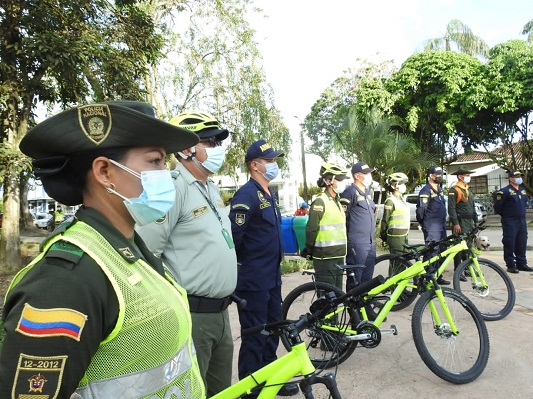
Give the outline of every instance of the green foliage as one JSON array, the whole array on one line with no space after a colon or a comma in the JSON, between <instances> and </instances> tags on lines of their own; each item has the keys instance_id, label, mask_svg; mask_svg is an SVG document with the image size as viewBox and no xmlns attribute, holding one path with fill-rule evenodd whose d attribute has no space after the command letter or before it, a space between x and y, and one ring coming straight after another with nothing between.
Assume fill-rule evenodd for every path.
<instances>
[{"instance_id":1,"label":"green foliage","mask_svg":"<svg viewBox=\"0 0 533 399\"><path fill-rule=\"evenodd\" d=\"M440 38L429 39L424 46L424 51L433 50L438 50L451 51L455 49L459 52L473 56L480 56L484 58L487 56L490 47L479 37L475 35L470 28L459 20L453 19L446 25L446 32L444 36Z\"/></svg>"},{"instance_id":2,"label":"green foliage","mask_svg":"<svg viewBox=\"0 0 533 399\"><path fill-rule=\"evenodd\" d=\"M324 188L321 188L315 185L307 183L307 187L308 197L308 203L312 202L312 199L322 192ZM299 184L298 191L298 195L303 198L304 191L303 184ZM317 172L317 180L318 178L318 170Z\"/></svg>"},{"instance_id":3,"label":"green foliage","mask_svg":"<svg viewBox=\"0 0 533 399\"><path fill-rule=\"evenodd\" d=\"M393 113L406 120L406 125L415 140L421 147L422 152L437 155L441 163L450 156L456 154L462 139L467 146L473 144L472 136L478 128L476 117L478 110L486 106L484 66L479 60L471 56L453 52L429 51L410 56L386 84L388 88L397 98Z\"/></svg>"},{"instance_id":4,"label":"green foliage","mask_svg":"<svg viewBox=\"0 0 533 399\"><path fill-rule=\"evenodd\" d=\"M281 263L281 273L286 274L300 271L305 270L312 269L312 262L302 258L289 258L285 257Z\"/></svg>"}]
</instances>

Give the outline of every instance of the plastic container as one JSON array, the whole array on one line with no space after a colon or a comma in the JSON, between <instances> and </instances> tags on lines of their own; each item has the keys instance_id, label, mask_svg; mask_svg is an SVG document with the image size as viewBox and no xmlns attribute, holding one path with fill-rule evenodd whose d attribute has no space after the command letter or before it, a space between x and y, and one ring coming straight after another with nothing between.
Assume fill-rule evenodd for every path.
<instances>
[{"instance_id":1,"label":"plastic container","mask_svg":"<svg viewBox=\"0 0 533 399\"><path fill-rule=\"evenodd\" d=\"M296 217L292 216L288 217L282 216L281 226L282 232L282 243L285 254L297 254L298 250L295 232L294 233L293 226L293 220Z\"/></svg>"},{"instance_id":2,"label":"plastic container","mask_svg":"<svg viewBox=\"0 0 533 399\"><path fill-rule=\"evenodd\" d=\"M308 219L308 215L304 216L295 216L293 222L293 228L296 238L299 251L303 250L305 247L306 240L305 236L306 234L306 227Z\"/></svg>"}]
</instances>

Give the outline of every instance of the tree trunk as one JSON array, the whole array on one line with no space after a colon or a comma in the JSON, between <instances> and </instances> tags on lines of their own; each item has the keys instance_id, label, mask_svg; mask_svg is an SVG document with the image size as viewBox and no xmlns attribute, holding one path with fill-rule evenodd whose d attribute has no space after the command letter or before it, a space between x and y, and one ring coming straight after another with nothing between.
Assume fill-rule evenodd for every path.
<instances>
[{"instance_id":1,"label":"tree trunk","mask_svg":"<svg viewBox=\"0 0 533 399\"><path fill-rule=\"evenodd\" d=\"M21 268L22 262L20 252L20 234L19 221L20 215L18 174L11 172L12 165L8 165L5 176L4 185L4 211L3 222L0 239L0 275L10 275L14 274Z\"/></svg>"}]
</instances>

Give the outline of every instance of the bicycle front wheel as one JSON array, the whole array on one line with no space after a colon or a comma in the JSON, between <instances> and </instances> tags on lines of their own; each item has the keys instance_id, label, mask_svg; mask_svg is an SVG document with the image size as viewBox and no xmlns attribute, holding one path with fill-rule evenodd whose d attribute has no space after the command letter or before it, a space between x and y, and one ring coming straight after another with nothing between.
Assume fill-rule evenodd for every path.
<instances>
[{"instance_id":1,"label":"bicycle front wheel","mask_svg":"<svg viewBox=\"0 0 533 399\"><path fill-rule=\"evenodd\" d=\"M306 344L311 361L317 369L332 367L343 362L350 357L357 345L357 341L350 340L348 334L343 333L348 328L356 328L355 312L341 304L336 308L331 308L328 316L321 320L317 320L308 328L299 335ZM332 305L328 298L337 298L344 294L342 290L330 284L322 282L309 282L297 287L288 294L282 303L282 319L297 320L302 314L313 313L317 310ZM281 340L286 349L290 352L291 348L288 338L282 335Z\"/></svg>"},{"instance_id":2,"label":"bicycle front wheel","mask_svg":"<svg viewBox=\"0 0 533 399\"><path fill-rule=\"evenodd\" d=\"M514 306L516 298L516 294L514 286L511 279L505 271L495 263L487 259L478 258L479 268L478 272L472 259L468 259L462 262L457 268L454 273L453 282L454 289L462 293L473 302L485 320L492 321L499 320L507 316L512 310ZM480 280L480 273L484 276L485 284ZM459 280L464 274L466 281Z\"/></svg>"},{"instance_id":3,"label":"bicycle front wheel","mask_svg":"<svg viewBox=\"0 0 533 399\"><path fill-rule=\"evenodd\" d=\"M453 320L458 330L457 334L453 333L434 290L430 290L423 293L415 305L412 317L412 332L416 348L423 361L433 373L445 380L455 384L462 384L470 382L479 377L487 365L490 349L488 333L484 320L479 312L469 299L456 291L446 288L441 289ZM435 313L429 308L432 303Z\"/></svg>"},{"instance_id":4,"label":"bicycle front wheel","mask_svg":"<svg viewBox=\"0 0 533 399\"><path fill-rule=\"evenodd\" d=\"M397 255L389 254L384 254L377 257L375 262L374 275L382 274L390 277L400 273L413 265L410 262L401 258L397 258ZM405 289L393 306L391 310L394 311L402 310L412 304L418 295L416 276ZM396 287L395 285L390 287L391 293Z\"/></svg>"}]
</instances>

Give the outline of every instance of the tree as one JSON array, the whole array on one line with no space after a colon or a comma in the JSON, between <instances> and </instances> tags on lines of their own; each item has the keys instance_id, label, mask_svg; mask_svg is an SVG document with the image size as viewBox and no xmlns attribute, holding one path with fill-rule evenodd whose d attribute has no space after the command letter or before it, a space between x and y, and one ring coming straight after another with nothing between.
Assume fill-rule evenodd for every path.
<instances>
[{"instance_id":1,"label":"tree","mask_svg":"<svg viewBox=\"0 0 533 399\"><path fill-rule=\"evenodd\" d=\"M410 56L387 83L387 87L396 99L393 113L405 121L407 129L424 152L436 155L440 164L457 154L461 139L466 147L471 145L472 137L479 137L476 117L480 109L486 108L486 78L484 66L480 61L469 55L452 52L428 51Z\"/></svg>"},{"instance_id":2,"label":"tree","mask_svg":"<svg viewBox=\"0 0 533 399\"><path fill-rule=\"evenodd\" d=\"M52 105L58 103L64 107L91 99L97 101L118 98L141 99L144 93L143 82L147 72L147 65L156 61L163 39L155 33L152 21L136 4L136 0L118 0L113 3L106 0L81 0L74 2L65 0L28 2L21 0L3 0L0 10L0 111L2 147L0 152L4 187L4 216L0 242L0 275L13 273L20 267L21 261L19 250L20 183L21 174L28 171L29 161L18 151L18 144L34 121L36 105L39 101Z\"/></svg>"},{"instance_id":3,"label":"tree","mask_svg":"<svg viewBox=\"0 0 533 399\"><path fill-rule=\"evenodd\" d=\"M310 112L304 120L304 126L312 143L308 151L319 156L326 161L334 151L340 151L346 160L353 163L357 160L354 155L346 122L351 111L355 112L359 117L364 119L369 109L373 107L383 113L388 113L394 103L392 96L385 88L384 83L395 69L393 61L382 61L376 64L366 60L358 59L358 68L353 68L346 71L327 88L313 105Z\"/></svg>"},{"instance_id":4,"label":"tree","mask_svg":"<svg viewBox=\"0 0 533 399\"><path fill-rule=\"evenodd\" d=\"M524 25L523 29L521 33L524 35L527 35L527 41L529 44L533 44L533 19Z\"/></svg>"},{"instance_id":5,"label":"tree","mask_svg":"<svg viewBox=\"0 0 533 399\"><path fill-rule=\"evenodd\" d=\"M150 97L164 116L169 118L186 109L198 108L211 113L221 120L233 133L220 174L235 175L235 169L243 163L244 154L251 143L260 138L266 139L276 148L281 148L286 152L290 151L289 131L282 121L279 111L275 108L272 89L266 80L260 61L261 57L253 37L254 33L246 19L246 14L252 11L249 0L201 0L185 2L178 0L158 0L147 3L147 9L161 33L167 40L163 51L165 56L158 65L153 67L149 81Z\"/></svg>"},{"instance_id":6,"label":"tree","mask_svg":"<svg viewBox=\"0 0 533 399\"><path fill-rule=\"evenodd\" d=\"M459 20L453 19L446 25L446 32L444 36L440 38L429 39L425 42L424 51L433 50L438 50L451 51L456 50L462 53L474 56L479 56L486 59L490 47L479 37L475 35L470 28Z\"/></svg>"}]
</instances>

